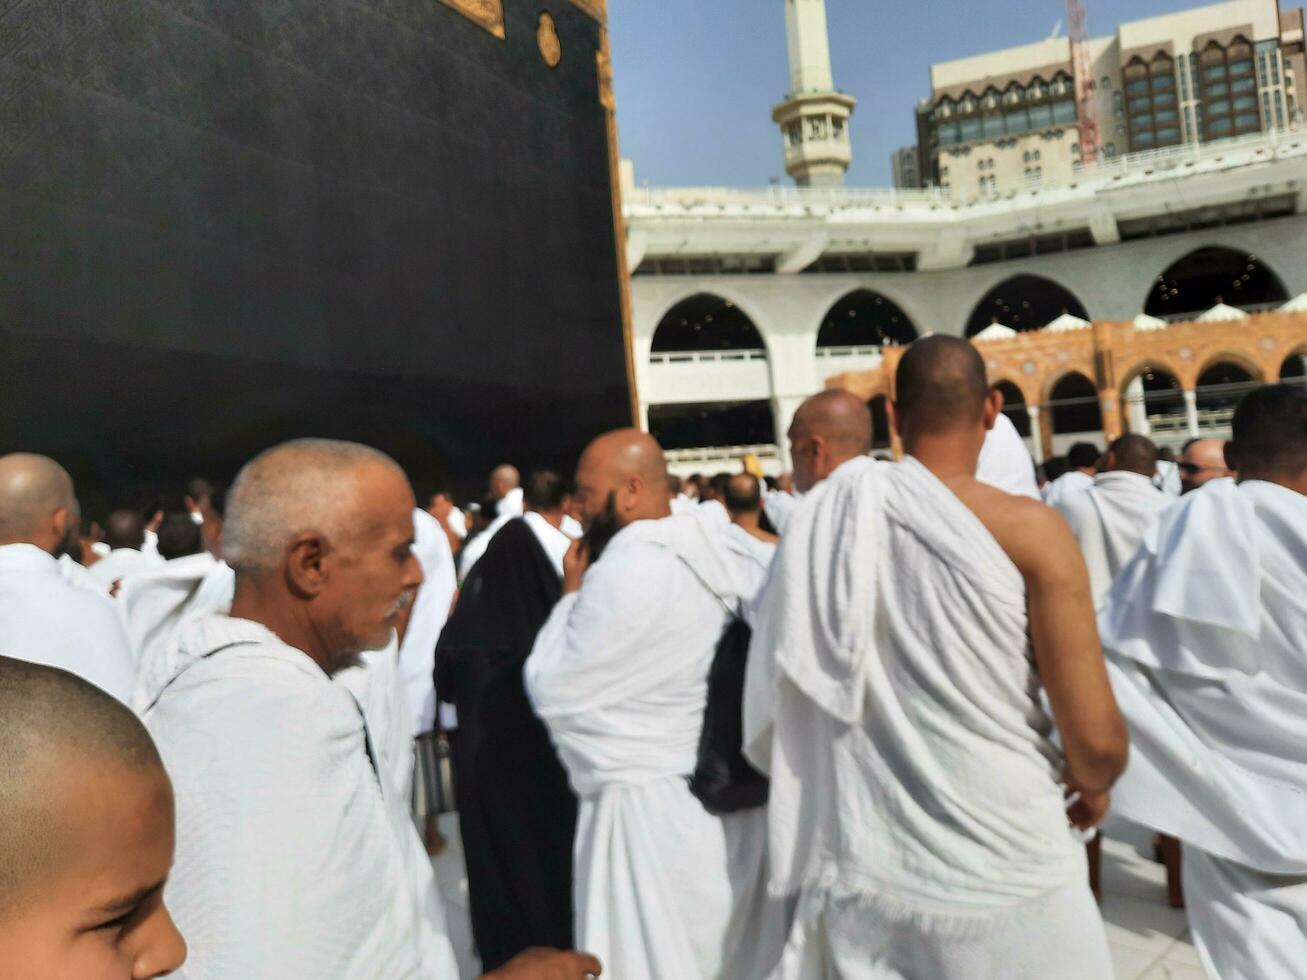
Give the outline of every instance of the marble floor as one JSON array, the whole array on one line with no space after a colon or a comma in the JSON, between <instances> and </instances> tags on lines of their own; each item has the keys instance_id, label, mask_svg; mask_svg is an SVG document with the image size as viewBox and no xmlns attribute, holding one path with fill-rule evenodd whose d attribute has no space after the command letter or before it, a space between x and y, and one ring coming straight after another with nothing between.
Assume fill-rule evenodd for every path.
<instances>
[{"instance_id":1,"label":"marble floor","mask_svg":"<svg viewBox=\"0 0 1307 980\"><path fill-rule=\"evenodd\" d=\"M1106 826L1103 852L1104 898L1102 912L1118 980L1207 980L1189 936L1184 913L1167 905L1164 869L1151 860L1151 832L1111 819ZM467 909L467 888L456 815L441 818L441 826L449 845L444 853L433 862L448 915L450 932L463 978L477 977L480 966L473 951Z\"/></svg>"}]
</instances>

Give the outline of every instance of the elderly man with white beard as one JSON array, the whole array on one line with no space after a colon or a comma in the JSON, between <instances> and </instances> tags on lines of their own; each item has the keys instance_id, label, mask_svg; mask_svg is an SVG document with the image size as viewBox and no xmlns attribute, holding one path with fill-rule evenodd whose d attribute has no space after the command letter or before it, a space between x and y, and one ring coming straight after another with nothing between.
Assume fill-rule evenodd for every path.
<instances>
[{"instance_id":1,"label":"elderly man with white beard","mask_svg":"<svg viewBox=\"0 0 1307 980\"><path fill-rule=\"evenodd\" d=\"M1161 517L1112 588L1098 619L1112 678L1134 745L1133 759L1118 787L1116 806L1121 815L1182 840L1186 907L1196 946L1209 975L1227 980L1301 976L1307 959L1307 656L1307 391L1286 384L1252 391L1236 409L1228 455L1239 481L1221 477L1186 495Z\"/></svg>"},{"instance_id":2,"label":"elderly man with white beard","mask_svg":"<svg viewBox=\"0 0 1307 980\"><path fill-rule=\"evenodd\" d=\"M273 976L287 980L458 977L432 870L407 811L380 761L361 707L346 687L331 680L365 652L387 646L402 609L423 580L414 555L413 494L400 468L386 456L362 445L302 439L266 451L242 469L228 497L224 554L237 576L230 615L208 614L188 622L138 690L145 693L144 716L175 785L178 849L166 899L193 953L184 974L214 980ZM494 976L578 980L599 966L587 957L534 953Z\"/></svg>"},{"instance_id":3,"label":"elderly man with white beard","mask_svg":"<svg viewBox=\"0 0 1307 980\"><path fill-rule=\"evenodd\" d=\"M708 679L719 641L748 598L750 575L725 540L731 527L699 512L671 516L664 452L649 435L621 429L592 441L578 464L575 501L587 533L565 556L563 596L537 637L524 671L528 694L551 735L579 801L574 870L577 943L600 956L613 976L626 980L698 980L765 977L784 939L780 904L764 901L762 808L716 817L691 792L708 695Z\"/></svg>"}]
</instances>

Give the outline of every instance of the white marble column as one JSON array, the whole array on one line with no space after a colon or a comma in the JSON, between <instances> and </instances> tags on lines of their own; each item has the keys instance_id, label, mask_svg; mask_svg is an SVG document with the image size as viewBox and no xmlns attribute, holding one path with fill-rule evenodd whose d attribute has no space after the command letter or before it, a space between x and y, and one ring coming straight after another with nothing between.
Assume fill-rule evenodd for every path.
<instances>
[{"instance_id":1,"label":"white marble column","mask_svg":"<svg viewBox=\"0 0 1307 980\"><path fill-rule=\"evenodd\" d=\"M1196 395L1196 390L1188 389L1183 392L1188 433L1191 438L1197 438L1200 434Z\"/></svg>"},{"instance_id":2,"label":"white marble column","mask_svg":"<svg viewBox=\"0 0 1307 980\"><path fill-rule=\"evenodd\" d=\"M1147 409L1144 399L1145 392L1142 377L1136 377L1126 388L1125 396L1126 400L1128 427L1131 432L1146 436L1151 434L1151 429L1147 416Z\"/></svg>"},{"instance_id":3,"label":"white marble column","mask_svg":"<svg viewBox=\"0 0 1307 980\"><path fill-rule=\"evenodd\" d=\"M1037 405L1032 405L1027 408L1032 437L1031 442L1031 450L1033 458L1036 464L1042 464L1044 460L1044 454L1041 423L1040 418L1042 409Z\"/></svg>"}]
</instances>

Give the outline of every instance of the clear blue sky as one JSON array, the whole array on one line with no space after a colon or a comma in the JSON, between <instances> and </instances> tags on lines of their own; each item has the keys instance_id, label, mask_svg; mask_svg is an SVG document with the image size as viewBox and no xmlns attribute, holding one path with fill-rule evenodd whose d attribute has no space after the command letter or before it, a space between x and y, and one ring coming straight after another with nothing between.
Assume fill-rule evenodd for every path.
<instances>
[{"instance_id":1,"label":"clear blue sky","mask_svg":"<svg viewBox=\"0 0 1307 980\"><path fill-rule=\"evenodd\" d=\"M765 186L772 177L785 179L780 134L770 119L770 108L787 92L788 76L783 0L609 0L609 10L622 155L634 161L637 182L658 185L706 185ZM889 155L895 148L915 141L913 105L929 93L929 64L1044 39L1060 19L1065 32L1064 0L990 0L980 4L961 0L827 0L836 86L860 100L852 124L854 159L848 183L865 186L890 184ZM1204 5L1198 0L1086 0L1091 36L1110 35L1120 22Z\"/></svg>"}]
</instances>

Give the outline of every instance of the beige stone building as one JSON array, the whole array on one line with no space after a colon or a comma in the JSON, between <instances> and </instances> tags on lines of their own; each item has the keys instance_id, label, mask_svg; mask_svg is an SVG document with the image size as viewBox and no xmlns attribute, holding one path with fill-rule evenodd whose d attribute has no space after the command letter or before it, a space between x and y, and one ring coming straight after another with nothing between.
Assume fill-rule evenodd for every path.
<instances>
[{"instance_id":1,"label":"beige stone building","mask_svg":"<svg viewBox=\"0 0 1307 980\"><path fill-rule=\"evenodd\" d=\"M1113 36L1090 40L1101 157L1107 160L1123 155L1292 128L1299 120L1307 95L1302 9L1281 8L1278 0L1234 0L1223 3L1122 24ZM1075 180L1081 157L1070 44L1065 36L931 66L931 95L917 109L919 175L924 186L942 186L967 197L993 197L1030 187L1064 185Z\"/></svg>"}]
</instances>

